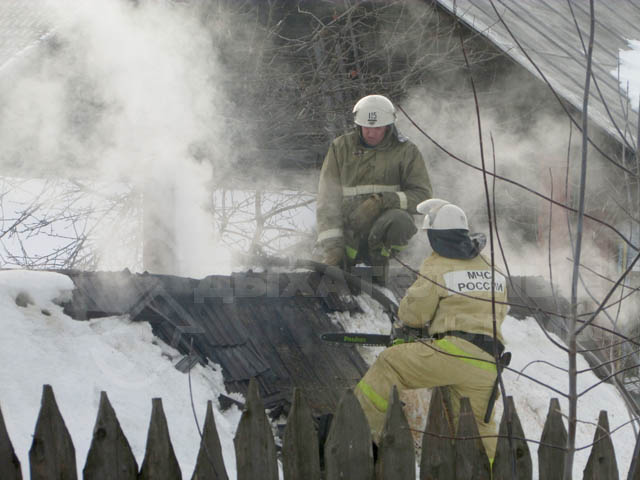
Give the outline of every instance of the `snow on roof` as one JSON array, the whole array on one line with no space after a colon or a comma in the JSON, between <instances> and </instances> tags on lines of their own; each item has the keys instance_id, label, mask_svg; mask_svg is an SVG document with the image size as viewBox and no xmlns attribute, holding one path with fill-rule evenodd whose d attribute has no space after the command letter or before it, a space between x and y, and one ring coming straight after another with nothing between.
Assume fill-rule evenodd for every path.
<instances>
[{"instance_id":1,"label":"snow on roof","mask_svg":"<svg viewBox=\"0 0 640 480\"><path fill-rule=\"evenodd\" d=\"M588 2L563 2L547 0L437 0L439 4L457 16L471 28L481 33L507 54L539 78L543 75L560 96L582 112L586 67L585 47L588 43L590 18ZM595 2L595 33L593 53L593 72L597 86L592 82L590 90L589 117L619 142L624 138L632 145L637 144L634 140L637 129L637 114L627 115L627 103L625 91L619 88L618 78L610 73L618 70L619 52L629 48L630 41L640 39L640 3L627 0L613 2ZM526 56L523 49L535 64L539 72Z\"/></svg>"},{"instance_id":2,"label":"snow on roof","mask_svg":"<svg viewBox=\"0 0 640 480\"><path fill-rule=\"evenodd\" d=\"M52 31L53 23L53 13L46 0L3 0L0 4L0 73L11 65L12 61L23 55L47 36Z\"/></svg>"},{"instance_id":3,"label":"snow on roof","mask_svg":"<svg viewBox=\"0 0 640 480\"><path fill-rule=\"evenodd\" d=\"M621 87L626 91L628 89L632 107L639 112L640 92L640 40L629 40L629 49L620 51L620 67L618 71L612 71L612 76L619 72Z\"/></svg>"}]
</instances>

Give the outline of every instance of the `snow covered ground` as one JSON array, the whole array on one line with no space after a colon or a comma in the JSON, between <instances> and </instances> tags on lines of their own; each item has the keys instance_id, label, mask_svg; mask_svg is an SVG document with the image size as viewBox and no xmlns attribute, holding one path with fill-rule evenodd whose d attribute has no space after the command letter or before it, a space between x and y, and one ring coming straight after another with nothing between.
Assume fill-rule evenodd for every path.
<instances>
[{"instance_id":1,"label":"snow covered ground","mask_svg":"<svg viewBox=\"0 0 640 480\"><path fill-rule=\"evenodd\" d=\"M83 322L70 319L53 300L68 297L73 286L68 276L47 272L3 271L0 277L0 404L10 437L22 465L24 476L28 477L28 454L40 404L42 384L52 384L61 411L74 441L79 473L83 468L90 442L101 390L107 392L139 464L143 461L152 397L162 397L172 441L185 478L191 477L198 451L199 437L191 409L187 376L173 368L179 354L153 337L149 324L130 322L127 318L112 317ZM513 356L512 368L521 369L532 360L544 360L564 367L566 357L548 342L532 319L520 321L509 317L504 323L504 333ZM530 439L539 440L550 400L554 394L517 375L507 374L506 379L507 392L514 397L525 432ZM629 420L624 405L612 385L601 385L583 398L579 406L580 425L577 444L581 446L590 445L600 409L607 409L612 430ZM198 366L192 370L193 395L199 421L202 426L207 399L215 400L224 389L221 372L213 366L205 368ZM365 314L336 317L347 328L363 331L388 331L388 321L376 303L362 296L360 302ZM229 478L235 478L235 462L232 439L241 413L234 408L224 413L216 412L215 416ZM626 425L613 434L620 472L625 475L630 463L635 441L631 426ZM568 380L563 372L542 364L532 364L525 373L565 391ZM580 478L590 450L586 449L577 455L574 478ZM598 380L589 373L580 377L582 389ZM15 299L20 294L31 301L27 307L17 306ZM371 362L377 349L367 348L367 360ZM536 445L531 443L530 447L537 470ZM586 362L581 361L578 368L586 368Z\"/></svg>"},{"instance_id":2,"label":"snow covered ground","mask_svg":"<svg viewBox=\"0 0 640 480\"><path fill-rule=\"evenodd\" d=\"M613 435L613 439L621 478L626 476L631 460L635 443L635 437L624 402L613 385L603 383L580 398L578 405L578 415L579 423L576 442L577 449L592 444L599 413L602 409L607 411L611 431L621 426ZM503 326L503 334L507 342L507 348L513 353L511 368L520 371L534 360L543 360L561 368L567 368L568 364L566 354L553 345L543 334L536 322L531 318L521 321L508 317ZM507 394L514 397L517 411L527 437L536 440L540 439L548 410L550 398L559 398L563 414L569 413L567 401L554 392L539 386L531 381L512 372L508 372L505 376ZM523 372L563 392L568 392L568 381L567 374L547 364L537 363L527 367ZM588 447L576 453L573 478L580 479L592 448ZM588 372L577 376L579 393L600 380L592 373ZM528 444L534 459L534 467L537 472L537 444ZM590 368L585 359L578 357L578 371ZM496 409L497 418L501 418L502 406L498 405ZM552 336L561 343L556 336Z\"/></svg>"},{"instance_id":3,"label":"snow covered ground","mask_svg":"<svg viewBox=\"0 0 640 480\"><path fill-rule=\"evenodd\" d=\"M51 384L59 407L74 442L79 473L84 466L98 409L100 391L106 391L140 466L144 457L146 438L151 412L151 398L162 397L172 443L185 478L191 478L199 449L199 436L191 408L187 376L173 367L179 357L177 352L154 338L149 323L131 323L127 318L111 317L84 322L72 320L51 300L69 295L73 285L69 278L59 274L43 272L5 271L0 274L0 405L12 443L21 462L24 476L29 474L28 454L39 409L43 384ZM218 394L225 391L221 371L197 366L191 372L194 401L200 426L203 426L207 400L213 400L216 406ZM223 414L215 412L215 418L223 449L224 459L230 478L235 478L235 457L232 439L241 414L236 407ZM15 299L20 292L28 292L34 303L23 309L15 304Z\"/></svg>"}]
</instances>

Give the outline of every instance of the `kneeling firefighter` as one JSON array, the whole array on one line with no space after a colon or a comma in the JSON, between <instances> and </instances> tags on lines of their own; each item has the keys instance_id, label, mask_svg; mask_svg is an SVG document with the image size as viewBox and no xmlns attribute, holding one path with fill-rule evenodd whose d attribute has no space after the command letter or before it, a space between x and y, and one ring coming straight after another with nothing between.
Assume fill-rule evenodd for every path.
<instances>
[{"instance_id":1,"label":"kneeling firefighter","mask_svg":"<svg viewBox=\"0 0 640 480\"><path fill-rule=\"evenodd\" d=\"M417 204L431 197L431 186L424 160L417 146L399 133L395 125L396 111L392 101L381 95L369 95L360 99L353 108L355 127L349 132L335 139L328 150L321 170L318 188L317 210L318 242L324 253L322 257L323 263L344 268L362 262L382 270L374 279L384 284L386 279L386 269L391 251L402 250L417 231L411 215L415 213Z\"/></svg>"},{"instance_id":2,"label":"kneeling firefighter","mask_svg":"<svg viewBox=\"0 0 640 480\"><path fill-rule=\"evenodd\" d=\"M423 227L434 252L422 263L419 277L408 290L399 307L397 324L391 336L396 338L394 345L382 352L356 387L355 393L367 417L375 443L379 441L385 419L388 399L394 384L399 390L448 386L451 394L454 425L458 423L461 397L469 397L481 436L496 435L497 431L492 409L485 424L489 404L495 400L494 388L497 372L494 354L502 355L504 348L500 327L507 313L506 301L507 297L505 276L491 267L490 262L479 253L487 241L483 233L470 235L466 216L462 209L443 200L433 199L418 204L418 211L426 214ZM495 455L496 437L482 439L490 461ZM493 339L492 279L495 298L495 317L497 328L497 338ZM409 331L419 337L423 331L425 337L418 341L401 341L409 338Z\"/></svg>"}]
</instances>

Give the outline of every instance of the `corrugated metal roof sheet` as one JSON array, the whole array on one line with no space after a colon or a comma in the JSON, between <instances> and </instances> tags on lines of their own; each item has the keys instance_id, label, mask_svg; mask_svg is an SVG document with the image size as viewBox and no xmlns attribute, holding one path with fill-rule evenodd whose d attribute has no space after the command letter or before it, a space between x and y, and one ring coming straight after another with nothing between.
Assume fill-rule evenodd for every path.
<instances>
[{"instance_id":1,"label":"corrugated metal roof sheet","mask_svg":"<svg viewBox=\"0 0 640 480\"><path fill-rule=\"evenodd\" d=\"M585 46L588 42L590 18L588 2L545 0L469 0L436 0L439 4L455 14L467 25L485 36L516 61L540 78L544 75L557 93L582 112L586 67ZM629 48L628 40L640 40L640 0L615 0L595 3L595 31L593 57L593 71L598 87L592 83L590 91L589 117L620 142L624 136L629 144L636 145L637 113L632 112L628 115L625 92L620 89L618 80L611 72L617 70L619 50ZM523 50L539 68L538 72Z\"/></svg>"},{"instance_id":2,"label":"corrugated metal roof sheet","mask_svg":"<svg viewBox=\"0 0 640 480\"><path fill-rule=\"evenodd\" d=\"M135 274L125 272L64 272L72 278L76 287L71 301L64 310L74 318L83 319L99 316L129 314L133 320L149 322L157 336L186 355L193 353L201 359L207 359L221 366L227 389L245 394L252 376L258 381L265 406L278 412L287 411L294 386L303 390L312 408L319 414L334 410L345 388L352 388L368 368L355 347L332 346L321 341L320 334L341 329L331 319L330 313L338 311L360 311L346 284L332 283L332 292L325 292L320 274L313 272L285 272L276 274L247 272L226 276L211 276L201 280L161 275Z\"/></svg>"}]
</instances>

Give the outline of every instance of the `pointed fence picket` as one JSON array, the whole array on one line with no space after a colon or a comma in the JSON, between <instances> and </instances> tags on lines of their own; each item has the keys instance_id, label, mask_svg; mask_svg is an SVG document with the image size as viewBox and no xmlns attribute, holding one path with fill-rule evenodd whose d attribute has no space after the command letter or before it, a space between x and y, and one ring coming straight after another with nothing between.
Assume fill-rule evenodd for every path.
<instances>
[{"instance_id":1,"label":"pointed fence picket","mask_svg":"<svg viewBox=\"0 0 640 480\"><path fill-rule=\"evenodd\" d=\"M351 390L346 390L339 403L325 445L325 480L345 479L358 480L369 480L373 478L374 471L371 432L366 418L357 399Z\"/></svg>"},{"instance_id":2,"label":"pointed fence picket","mask_svg":"<svg viewBox=\"0 0 640 480\"><path fill-rule=\"evenodd\" d=\"M640 480L640 440L636 442L634 452L629 470L627 478L629 480Z\"/></svg>"},{"instance_id":3,"label":"pointed fence picket","mask_svg":"<svg viewBox=\"0 0 640 480\"><path fill-rule=\"evenodd\" d=\"M70 480L77 479L75 449L70 435L67 429L63 418L58 408L51 385L44 385L40 410L36 425L32 443L29 453L31 480L48 480L52 478Z\"/></svg>"},{"instance_id":4,"label":"pointed fence picket","mask_svg":"<svg viewBox=\"0 0 640 480\"><path fill-rule=\"evenodd\" d=\"M8 435L1 410L0 411L0 478L8 480L22 480L21 467L18 457L15 454L13 446Z\"/></svg>"},{"instance_id":5,"label":"pointed fence picket","mask_svg":"<svg viewBox=\"0 0 640 480\"><path fill-rule=\"evenodd\" d=\"M181 471L170 438L167 421L164 412L161 399L155 397L152 401L152 411L149 429L148 431L145 455L141 468L139 476L139 480L182 480Z\"/></svg>"},{"instance_id":6,"label":"pointed fence picket","mask_svg":"<svg viewBox=\"0 0 640 480\"><path fill-rule=\"evenodd\" d=\"M248 390L246 407L241 417L234 440L236 454L237 480L252 480L258 478L266 480L278 480L278 470L276 449L270 423L264 409L264 406L258 392L258 385L255 379L251 379Z\"/></svg>"},{"instance_id":7,"label":"pointed fence picket","mask_svg":"<svg viewBox=\"0 0 640 480\"><path fill-rule=\"evenodd\" d=\"M293 395L292 407L290 411L284 433L282 450L283 462L283 472L284 480L295 480L299 479L320 480L321 476L319 457L319 448L318 437L313 422L312 412L301 391L296 388Z\"/></svg>"},{"instance_id":8,"label":"pointed fence picket","mask_svg":"<svg viewBox=\"0 0 640 480\"><path fill-rule=\"evenodd\" d=\"M564 449L567 442L568 434L563 421L559 402L557 398L551 398L550 404L542 434L540 440L541 444L538 450L538 462L540 478L551 480L562 480L564 472L564 468L566 457L566 453Z\"/></svg>"},{"instance_id":9,"label":"pointed fence picket","mask_svg":"<svg viewBox=\"0 0 640 480\"><path fill-rule=\"evenodd\" d=\"M420 480L455 479L455 451L453 439L455 435L450 397L448 389L436 388L432 393L425 432L422 443L422 454L420 464Z\"/></svg>"},{"instance_id":10,"label":"pointed fence picket","mask_svg":"<svg viewBox=\"0 0 640 480\"><path fill-rule=\"evenodd\" d=\"M96 422L94 427L92 440L83 471L83 479L88 480L137 480L138 466L127 439L123 432L106 392L102 392L100 400Z\"/></svg>"},{"instance_id":11,"label":"pointed fence picket","mask_svg":"<svg viewBox=\"0 0 640 480\"><path fill-rule=\"evenodd\" d=\"M389 407L374 466L371 436L366 419L352 391L347 390L340 401L324 447L324 477L320 469L318 438L310 409L299 390L294 391L293 402L285 431L281 457L285 479L396 479L415 479L415 461L412 436L395 387L389 399ZM489 464L468 399L461 400L458 425L453 425L449 395L446 388L436 388L433 393L422 444L420 479L532 479L531 454L512 398L508 397L500 428L493 472L489 471ZM145 456L140 471L107 394L103 391L83 474L84 479L123 479L174 480L183 478L172 445L161 399L153 399ZM31 479L59 479L72 480L77 478L75 448L58 407L51 386L45 385L29 458ZM278 479L277 451L271 428L258 392L257 382L251 380L247 402L234 439L238 479ZM563 449L567 438L558 400L552 398L538 450L540 480L560 478L566 455ZM228 480L214 418L212 404L209 400L196 466L190 480ZM618 479L618 470L606 412L601 411L589 459L584 471L583 479ZM0 480L22 480L22 473L0 410ZM635 454L627 478L631 480L640 479L640 466ZM635 452L640 452L640 443L636 443Z\"/></svg>"},{"instance_id":12,"label":"pointed fence picket","mask_svg":"<svg viewBox=\"0 0 640 480\"><path fill-rule=\"evenodd\" d=\"M200 448L197 459L196 467L191 480L228 480L228 477L222 455L222 449L218 434L213 412L212 402L208 400L204 427L201 440Z\"/></svg>"},{"instance_id":13,"label":"pointed fence picket","mask_svg":"<svg viewBox=\"0 0 640 480\"><path fill-rule=\"evenodd\" d=\"M615 479L619 479L617 464L615 456L613 444L610 436L608 418L606 411L600 411L599 419L594 436L594 441L588 461L584 471L583 479L588 480Z\"/></svg>"},{"instance_id":14,"label":"pointed fence picket","mask_svg":"<svg viewBox=\"0 0 640 480\"><path fill-rule=\"evenodd\" d=\"M475 419L470 402L468 398L462 398L460 404L459 420L455 443L456 474L455 479L460 480L474 479L481 480L491 480L491 466L482 442Z\"/></svg>"},{"instance_id":15,"label":"pointed fence picket","mask_svg":"<svg viewBox=\"0 0 640 480\"><path fill-rule=\"evenodd\" d=\"M375 467L377 480L416 480L416 466L413 436L410 431L408 422L404 414L397 389L394 385L392 391L386 418L379 445L379 452Z\"/></svg>"},{"instance_id":16,"label":"pointed fence picket","mask_svg":"<svg viewBox=\"0 0 640 480\"><path fill-rule=\"evenodd\" d=\"M506 408L501 421L498 434L499 436L497 443L495 459L492 468L492 476L493 480L528 480L532 478L532 462L530 453L523 429L515 408L513 397L507 397Z\"/></svg>"}]
</instances>

